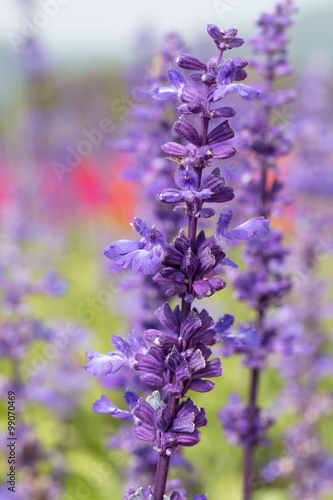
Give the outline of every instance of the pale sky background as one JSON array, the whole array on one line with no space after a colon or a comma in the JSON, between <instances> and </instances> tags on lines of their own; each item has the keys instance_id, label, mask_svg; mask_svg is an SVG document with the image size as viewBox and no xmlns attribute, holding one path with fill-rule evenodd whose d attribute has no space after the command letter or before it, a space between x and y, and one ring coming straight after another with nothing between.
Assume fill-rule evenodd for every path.
<instances>
[{"instance_id":1,"label":"pale sky background","mask_svg":"<svg viewBox=\"0 0 333 500\"><path fill-rule=\"evenodd\" d=\"M1 0L0 27L0 43L12 48L8 36L23 34L25 19L32 20L34 15L45 26L38 27L38 34L50 53L57 57L70 57L77 54L82 59L106 54L111 57L119 57L132 49L135 38L143 29L152 26L155 35L159 37L164 33L171 30L178 30L189 44L198 36L205 35L205 25L212 22L222 28L237 27L240 35L254 32L254 22L262 11L272 11L277 0L137 0L35 0L31 14L24 19L19 6L25 0ZM332 0L295 0L300 12L295 18L296 23L306 18L310 20L313 15L323 14L325 19L332 25L333 11ZM315 23L309 33L303 35L315 44L322 27ZM49 3L55 5L58 11L52 16L46 16L41 6Z\"/></svg>"}]
</instances>

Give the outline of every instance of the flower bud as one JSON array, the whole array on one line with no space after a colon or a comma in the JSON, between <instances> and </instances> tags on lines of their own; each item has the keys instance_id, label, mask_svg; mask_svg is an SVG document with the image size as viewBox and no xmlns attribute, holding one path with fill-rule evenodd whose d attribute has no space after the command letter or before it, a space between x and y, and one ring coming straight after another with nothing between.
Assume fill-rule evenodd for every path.
<instances>
[{"instance_id":1,"label":"flower bud","mask_svg":"<svg viewBox=\"0 0 333 500\"><path fill-rule=\"evenodd\" d=\"M175 59L175 63L180 67L184 69L193 70L201 70L205 71L207 69L206 65L203 61L196 57L189 54L181 54Z\"/></svg>"}]
</instances>

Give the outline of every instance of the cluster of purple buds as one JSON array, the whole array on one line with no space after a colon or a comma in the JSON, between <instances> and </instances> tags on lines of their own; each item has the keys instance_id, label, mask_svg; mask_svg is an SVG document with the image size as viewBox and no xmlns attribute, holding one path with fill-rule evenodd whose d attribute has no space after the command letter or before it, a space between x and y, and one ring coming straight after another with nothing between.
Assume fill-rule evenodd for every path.
<instances>
[{"instance_id":1,"label":"cluster of purple buds","mask_svg":"<svg viewBox=\"0 0 333 500\"><path fill-rule=\"evenodd\" d=\"M242 402L240 397L236 394L232 394L229 399L229 400L220 411L218 416L223 426L224 432L230 445L236 445L244 447L249 446L266 446L270 444L270 440L267 439L266 435L267 431L274 423L274 419L267 410L256 408L253 422L250 421L249 408Z\"/></svg>"},{"instance_id":2,"label":"cluster of purple buds","mask_svg":"<svg viewBox=\"0 0 333 500\"><path fill-rule=\"evenodd\" d=\"M246 301L254 310L266 309L285 296L291 289L292 285L291 278L285 276L285 261L290 252L287 248L282 245L282 233L278 231L272 231L268 240L252 239L248 241L243 258L247 265L249 270L241 274L235 279L234 283L237 299Z\"/></svg>"},{"instance_id":3,"label":"cluster of purple buds","mask_svg":"<svg viewBox=\"0 0 333 500\"><path fill-rule=\"evenodd\" d=\"M210 360L211 351L207 346L215 344L213 321L205 310L200 313L193 308L184 321L180 321L180 309L178 305L173 312L167 302L155 313L163 327L163 331L149 330L145 331L145 338L150 344L149 350L140 344L141 350L136 349L134 368L142 373L140 379L146 384L164 391L168 398L184 398L189 389L200 392L210 391L215 385L208 379L222 374L221 361L217 358ZM145 400L128 390L125 394L125 400L132 411L120 410L104 396L94 404L94 412L107 413L114 417L132 421L138 425L134 433L145 441L155 442L156 451L170 455L176 451L178 445L191 446L199 441L200 435L197 429L207 423L204 409L197 408L190 399L179 405L173 418L158 390ZM113 343L120 349L103 356L90 351L87 355L91 358L86 368L90 374L99 375L118 371L125 360L131 359L128 342L120 337L113 338Z\"/></svg>"}]
</instances>

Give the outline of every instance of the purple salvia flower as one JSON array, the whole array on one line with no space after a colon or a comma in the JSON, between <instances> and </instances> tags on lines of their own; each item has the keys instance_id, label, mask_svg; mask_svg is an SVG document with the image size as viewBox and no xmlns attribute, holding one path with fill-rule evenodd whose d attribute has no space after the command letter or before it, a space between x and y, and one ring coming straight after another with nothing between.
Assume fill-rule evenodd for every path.
<instances>
[{"instance_id":1,"label":"purple salvia flower","mask_svg":"<svg viewBox=\"0 0 333 500\"><path fill-rule=\"evenodd\" d=\"M155 61L145 81L150 82L150 90L141 94L154 99L135 105L131 108L133 130L127 143L134 156L135 168L126 168L125 175L133 181L140 180L141 190L140 211L144 210L148 215L144 218L154 221L166 236L166 241L174 236L183 220L166 205L154 203L156 193L173 182L173 172L168 161L164 159L160 146L165 141L176 141L171 127L176 118L177 111L172 98L183 96L184 102L188 93L185 88L186 81L182 72L177 69L169 69L177 53L184 51L181 39L175 34L170 34L163 39L161 50L156 54L157 66ZM164 289L145 276L139 274L128 276L122 271L119 278L119 297L124 304L124 311L130 322L130 329L141 332L148 328L156 328L158 324L153 312L164 300ZM116 349L122 352L127 357L127 361L117 373L105 375L101 379L102 386L108 389L131 387L143 394L149 394L152 386L155 388L160 385L156 375L148 374L140 377L129 367L134 365L131 348L129 355L119 338L112 337L112 341ZM135 483L140 485L143 473L150 476L148 483L153 482L156 467L157 455L150 444L136 439L132 454L134 461L122 472L131 479L131 485L135 484L132 480L133 474L140 477ZM187 154L188 150L176 142L172 142L173 148L169 154ZM172 464L176 463L188 467L188 463L178 455L177 460L172 459ZM110 270L118 267L112 260ZM135 352L142 352L142 344ZM128 439L123 449L128 450ZM174 151L177 146L184 149ZM131 308L127 307L131 299ZM116 148L119 141L114 141ZM186 285L178 283L181 288ZM127 430L126 424L123 433ZM153 203L149 203L150 198Z\"/></svg>"},{"instance_id":2,"label":"purple salvia flower","mask_svg":"<svg viewBox=\"0 0 333 500\"><path fill-rule=\"evenodd\" d=\"M301 86L301 98L302 115L292 125L295 143L303 145L295 154L294 169L288 187L291 195L295 197L295 220L292 243L295 250L289 264L291 271L300 270L295 285L297 296L283 308L283 313L273 319L272 324L273 328L278 328L285 334L280 339L278 346L283 353L287 351L290 356L286 359L282 358L279 367L285 385L272 409L278 414L292 414L298 419L285 431L283 441L284 445L283 454L273 460L261 470L261 474L265 481L271 482L278 478L288 479L290 495L295 499L308 498L320 499L333 494L333 455L328 450L319 430L322 419L332 412L332 396L322 387L323 378L331 380L333 360L330 354L331 332L324 329L325 320L332 317L331 309L328 305L329 296L327 279L319 279L318 272L319 265L317 241L326 239L332 220L332 213L327 210L333 195L331 176L327 175L331 147L325 136L327 128L327 115L329 111L327 91L317 74ZM313 93L314 87L320 96L316 102L309 98ZM309 116L311 120L311 136L309 136ZM316 207L325 206L323 212ZM316 237L311 233L316 227ZM315 110L318 116L312 116Z\"/></svg>"},{"instance_id":3,"label":"purple salvia flower","mask_svg":"<svg viewBox=\"0 0 333 500\"><path fill-rule=\"evenodd\" d=\"M230 83L236 74L235 67L231 61L221 71L218 87L213 95L215 100L237 91L244 99L252 99L260 94L262 107L256 110L244 126L243 137L243 148L251 153L251 166L248 162L247 185L243 186L241 201L248 204L252 214L258 216L229 231L231 216L230 210L221 213L217 230L217 239L224 247L226 239L249 239L245 250L244 259L249 266L247 271L238 274L234 282L238 299L246 301L256 312L257 318L253 327L249 326L237 333L231 333L226 325L228 318L222 318L217 324L217 331L221 330L220 334L227 350L246 354L243 362L251 369L251 377L249 401L247 407L235 396L219 415L227 434L233 443L242 446L244 451L244 500L250 500L252 492L253 462L254 451L259 446L266 444L265 432L274 422L262 409L257 407L258 387L261 371L266 366L268 354L281 348L277 339L278 329L270 329L268 316L272 307L291 290L291 279L285 275L283 264L288 251L283 247L281 234L276 231L269 233L269 217L272 212L282 185L277 176L270 188L267 179L267 170L276 169L277 157L289 152L290 144L284 135L282 128L273 124L269 110L289 101L292 94L288 91L271 91L274 80L281 72L281 53L285 60L286 46L285 28L290 25L291 2L287 0L277 6L276 11L273 15L263 15L258 24L261 31L254 41L256 52L263 52L267 58L254 66L265 80L264 92L236 83Z\"/></svg>"},{"instance_id":4,"label":"purple salvia flower","mask_svg":"<svg viewBox=\"0 0 333 500\"><path fill-rule=\"evenodd\" d=\"M128 498L143 499L152 494L154 500L164 500L170 457L176 453L179 447L196 445L200 439L199 429L207 424L204 409L196 406L186 395L189 390L203 393L212 390L215 384L208 379L222 375L220 358L211 358L212 352L210 347L216 343L216 333L213 328L214 322L205 309L200 311L191 305L195 299L209 297L226 286L225 281L217 275L217 269L226 256L216 235L207 237L203 231L197 231L200 214L204 214L206 218L215 212L211 209L204 209L204 203L224 203L234 198L233 188L228 187L218 168L205 175L213 159L220 160L231 157L235 152L233 147L221 143L233 138L234 133L227 120L214 127L209 122L224 115L233 116L234 110L225 106L215 111L212 107L224 51L241 45L244 41L236 37L238 30L231 29L226 31L220 31L218 42L218 56L211 59L207 65L197 58L187 54L176 58L178 66L197 72L189 77L200 82L202 92L197 84L185 84L185 80L176 71L169 73L170 88L155 87L150 94L179 98L181 112L192 115L193 123L183 115L175 122L173 129L185 143L181 147L168 139L161 149L180 165L175 175L176 188L167 186L158 192L157 200L167 203L185 203L177 206L173 214L185 214L189 220L187 233L181 229L171 244L154 226L149 228L139 219L134 219L134 226L141 236L141 241L121 240L110 245L103 253L123 269L131 266L133 271L154 274L153 283L163 287L167 297L178 296L180 304L172 309L167 302L156 311L156 316L162 326L147 329L144 334L148 349L136 352L134 368L140 373L141 381L157 389L147 398L141 397L131 411L135 425L134 433L145 442L153 442L158 458L155 480L152 489L133 491ZM243 59L237 58L222 85L228 87L234 78L238 82L246 77L244 69L246 63ZM230 239L247 236L261 230L265 222L261 219L243 226ZM116 416L123 415L130 419L128 415L103 398L95 407ZM239 332L238 342L254 343L252 333ZM119 352L128 357L126 346L118 338L116 347ZM179 498L179 494L173 493L170 498ZM201 500L206 495L198 495Z\"/></svg>"}]
</instances>

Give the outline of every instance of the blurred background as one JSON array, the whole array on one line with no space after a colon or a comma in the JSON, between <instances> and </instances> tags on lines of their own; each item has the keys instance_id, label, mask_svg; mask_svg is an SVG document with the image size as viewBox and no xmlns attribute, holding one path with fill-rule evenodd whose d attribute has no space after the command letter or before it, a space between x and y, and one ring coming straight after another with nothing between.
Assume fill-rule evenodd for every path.
<instances>
[{"instance_id":1,"label":"blurred background","mask_svg":"<svg viewBox=\"0 0 333 500\"><path fill-rule=\"evenodd\" d=\"M1 249L0 278L2 298L0 348L1 432L6 433L7 392L14 389L17 395L17 424L21 434L17 452L21 467L21 484L30 485L18 494L17 499L93 499L122 498L123 472L130 460L124 451L108 445L109 435L120 427L109 415L95 415L91 405L106 389L110 398L121 405L121 392L103 388L83 370L86 347L105 353L112 349L110 335L127 333L129 298L119 297L122 292L101 251L113 241L131 235L129 225L142 203L142 186L121 173L137 160L124 142L131 124L130 108L142 102L141 90L147 86L147 73L159 64L158 54L163 53L163 37L170 32L179 32L190 52L204 59L212 55L213 43L206 34L206 24L213 23L224 29L234 27L245 40L256 31L255 22L263 11L273 11L275 0L188 0L111 2L107 0L2 0L0 22L0 166L1 174L0 191ZM187 470L187 476L196 480L195 492L207 489L210 500L239 498L241 450L226 443L216 414L233 390L246 394L245 371L234 358L224 361L224 375L213 392L198 396L196 401L207 408L210 426L203 430L201 444L184 454L199 469L196 473ZM296 72L288 81L299 89L308 79L319 78L328 98L332 99L333 5L330 0L299 0L291 29L289 58ZM283 118L291 131L307 105L315 104L324 91L322 86L314 84ZM258 483L255 499L284 500L292 498L283 479L272 484ZM258 461L262 466L282 449L282 432L292 417L282 417L272 432L273 446L263 451ZM251 312L235 301L229 289L213 301L215 310L236 311L240 320L250 318ZM262 403L269 407L283 384L273 368L262 382ZM326 235L318 263L318 276L332 279L332 238ZM328 450L333 455L332 418L325 415L319 426ZM290 207L287 216L276 217L274 224L286 231L289 242L295 245L295 227L290 224ZM288 178L292 165L289 160L280 165L284 176ZM235 55L248 58L250 47L245 43ZM319 210L333 210L332 202L325 199ZM7 470L5 451L2 456L1 473ZM296 152L302 151L304 136L297 144ZM240 250L233 250L235 259L240 259ZM325 323L326 330L332 332L330 320ZM332 391L331 382L324 380L328 391ZM253 84L256 78L250 73L249 84ZM7 498L6 485L0 492ZM326 157L331 161L333 155L329 150ZM331 169L327 181L333 182ZM140 121L131 125L140 128ZM332 108L323 106L326 113Z\"/></svg>"}]
</instances>

